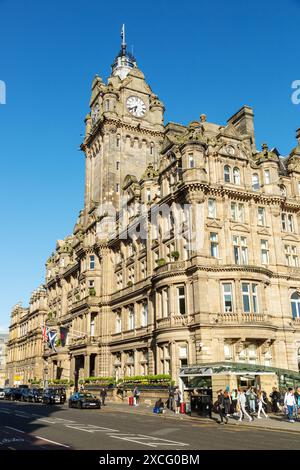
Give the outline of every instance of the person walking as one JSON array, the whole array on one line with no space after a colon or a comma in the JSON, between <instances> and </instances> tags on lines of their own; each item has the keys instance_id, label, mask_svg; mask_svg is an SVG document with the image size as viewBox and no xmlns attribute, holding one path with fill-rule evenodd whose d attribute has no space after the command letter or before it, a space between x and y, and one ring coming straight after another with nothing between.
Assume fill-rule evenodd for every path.
<instances>
[{"instance_id":1,"label":"person walking","mask_svg":"<svg viewBox=\"0 0 300 470\"><path fill-rule=\"evenodd\" d=\"M169 389L168 406L169 409L173 411L174 411L174 390L173 386L170 386Z\"/></svg>"},{"instance_id":2,"label":"person walking","mask_svg":"<svg viewBox=\"0 0 300 470\"><path fill-rule=\"evenodd\" d=\"M140 396L140 391L139 391L137 386L135 386L133 392L134 400L134 404L135 406L139 406Z\"/></svg>"},{"instance_id":3,"label":"person walking","mask_svg":"<svg viewBox=\"0 0 300 470\"><path fill-rule=\"evenodd\" d=\"M218 414L219 414L220 418L220 424L224 424L223 417L225 420L226 425L228 422L228 417L226 416L226 412L225 397L221 389L217 392L218 393L217 398L217 406L216 406Z\"/></svg>"},{"instance_id":4,"label":"person walking","mask_svg":"<svg viewBox=\"0 0 300 470\"><path fill-rule=\"evenodd\" d=\"M231 410L233 415L235 415L237 411L237 400L238 394L237 389L234 389L231 394Z\"/></svg>"},{"instance_id":5,"label":"person walking","mask_svg":"<svg viewBox=\"0 0 300 470\"><path fill-rule=\"evenodd\" d=\"M300 387L297 387L297 389L294 395L295 396L296 408L295 414L296 416L297 421L298 421L298 417L300 412Z\"/></svg>"},{"instance_id":6,"label":"person walking","mask_svg":"<svg viewBox=\"0 0 300 470\"><path fill-rule=\"evenodd\" d=\"M253 419L247 412L245 408L246 404L246 395L245 390L241 390L238 395L238 403L240 410L240 414L239 421L241 422L243 418L243 416L247 416L249 420L249 422L253 421Z\"/></svg>"},{"instance_id":7,"label":"person walking","mask_svg":"<svg viewBox=\"0 0 300 470\"><path fill-rule=\"evenodd\" d=\"M179 414L180 410L181 397L181 393L178 387L176 387L174 394L175 413L175 414Z\"/></svg>"},{"instance_id":8,"label":"person walking","mask_svg":"<svg viewBox=\"0 0 300 470\"><path fill-rule=\"evenodd\" d=\"M265 403L263 392L258 391L260 392L257 393L258 405L258 419L262 419L260 415L261 411L265 417L266 418L268 418L268 416L265 412L263 405L267 405L266 401Z\"/></svg>"},{"instance_id":9,"label":"person walking","mask_svg":"<svg viewBox=\"0 0 300 470\"><path fill-rule=\"evenodd\" d=\"M224 408L225 414L226 416L230 416L231 410L231 398L229 392L230 391L226 388L223 395L224 399Z\"/></svg>"},{"instance_id":10,"label":"person walking","mask_svg":"<svg viewBox=\"0 0 300 470\"><path fill-rule=\"evenodd\" d=\"M294 424L295 420L293 418L294 409L296 405L295 397L294 394L294 390L291 388L289 388L285 395L284 401L284 405L287 409L288 416L289 418L289 422L293 422Z\"/></svg>"},{"instance_id":11,"label":"person walking","mask_svg":"<svg viewBox=\"0 0 300 470\"><path fill-rule=\"evenodd\" d=\"M246 392L246 396L248 400L249 406L250 414L255 413L256 409L255 407L256 395L254 391L253 387L250 387L248 391Z\"/></svg>"},{"instance_id":12,"label":"person walking","mask_svg":"<svg viewBox=\"0 0 300 470\"><path fill-rule=\"evenodd\" d=\"M271 398L272 406L272 410L274 413L278 413L280 411L280 407L279 403L280 399L280 394L276 387L273 387L272 390L271 394L268 396Z\"/></svg>"},{"instance_id":13,"label":"person walking","mask_svg":"<svg viewBox=\"0 0 300 470\"><path fill-rule=\"evenodd\" d=\"M102 387L100 391L100 396L102 403L103 406L105 406L105 400L107 396L107 392L105 387Z\"/></svg>"}]
</instances>

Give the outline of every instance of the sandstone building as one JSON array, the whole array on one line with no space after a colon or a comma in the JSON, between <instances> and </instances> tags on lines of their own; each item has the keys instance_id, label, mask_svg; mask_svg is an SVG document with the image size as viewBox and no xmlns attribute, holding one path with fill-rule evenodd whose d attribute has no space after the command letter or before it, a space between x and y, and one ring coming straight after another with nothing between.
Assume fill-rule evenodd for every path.
<instances>
[{"instance_id":1,"label":"sandstone building","mask_svg":"<svg viewBox=\"0 0 300 470\"><path fill-rule=\"evenodd\" d=\"M296 147L285 157L265 144L257 151L254 130L254 112L245 105L223 125L209 122L204 114L187 126L171 122L164 125L164 105L151 89L123 41L121 50L113 64L107 84L98 76L93 80L89 114L85 117L86 133L81 147L85 160L85 202L71 236L57 242L56 250L47 261L45 287L34 294L28 310L18 306L13 310L8 349L8 370L12 381L14 375L30 378L82 378L92 376L112 376L118 379L127 376L168 373L177 381L181 369L191 365L230 364L286 369L298 373L300 360L300 237L300 128L297 132ZM43 347L41 326L46 322L53 329L65 328L67 335L66 344L58 344L55 350Z\"/></svg>"}]
</instances>

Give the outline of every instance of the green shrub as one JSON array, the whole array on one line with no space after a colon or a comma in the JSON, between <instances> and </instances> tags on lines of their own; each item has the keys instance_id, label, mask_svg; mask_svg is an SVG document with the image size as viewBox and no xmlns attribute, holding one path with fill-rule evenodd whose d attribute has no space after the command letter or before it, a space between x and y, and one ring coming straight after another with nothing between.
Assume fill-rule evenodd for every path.
<instances>
[{"instance_id":1,"label":"green shrub","mask_svg":"<svg viewBox=\"0 0 300 470\"><path fill-rule=\"evenodd\" d=\"M163 258L159 258L161 259L156 260L156 262L158 266L158 267L163 266L166 264L166 260Z\"/></svg>"},{"instance_id":2,"label":"green shrub","mask_svg":"<svg viewBox=\"0 0 300 470\"><path fill-rule=\"evenodd\" d=\"M175 262L176 261L179 259L180 255L181 254L177 251L173 251L172 253L171 251L171 257L174 258Z\"/></svg>"}]
</instances>

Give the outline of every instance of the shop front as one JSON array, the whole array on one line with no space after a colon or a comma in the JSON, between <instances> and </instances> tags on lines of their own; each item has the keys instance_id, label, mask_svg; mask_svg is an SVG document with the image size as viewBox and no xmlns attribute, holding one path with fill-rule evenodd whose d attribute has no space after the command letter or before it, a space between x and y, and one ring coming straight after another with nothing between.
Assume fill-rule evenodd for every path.
<instances>
[{"instance_id":1,"label":"shop front","mask_svg":"<svg viewBox=\"0 0 300 470\"><path fill-rule=\"evenodd\" d=\"M218 390L227 390L231 392L233 389L254 387L258 390L265 391L268 397L271 392L273 387L283 390L290 386L295 387L300 386L300 374L292 371L251 364L241 363L215 363L182 367L179 374L180 386L187 404L187 409L189 409L192 415L210 416L212 403L216 400Z\"/></svg>"}]
</instances>

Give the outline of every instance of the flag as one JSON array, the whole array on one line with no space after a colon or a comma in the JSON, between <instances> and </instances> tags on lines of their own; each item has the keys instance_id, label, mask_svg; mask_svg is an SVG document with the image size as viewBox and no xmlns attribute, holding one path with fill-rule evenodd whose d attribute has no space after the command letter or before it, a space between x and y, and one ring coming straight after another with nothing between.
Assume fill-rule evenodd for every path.
<instances>
[{"instance_id":1,"label":"flag","mask_svg":"<svg viewBox=\"0 0 300 470\"><path fill-rule=\"evenodd\" d=\"M68 333L68 328L64 327L60 327L60 337L61 345L63 348L66 344L66 341Z\"/></svg>"},{"instance_id":2,"label":"flag","mask_svg":"<svg viewBox=\"0 0 300 470\"><path fill-rule=\"evenodd\" d=\"M42 333L43 341L46 342L48 341L48 332L45 324L44 326L43 324L42 329Z\"/></svg>"},{"instance_id":3,"label":"flag","mask_svg":"<svg viewBox=\"0 0 300 470\"><path fill-rule=\"evenodd\" d=\"M55 341L57 334L57 332L55 331L49 331L48 333L48 337L49 345L51 348L55 350Z\"/></svg>"}]
</instances>

